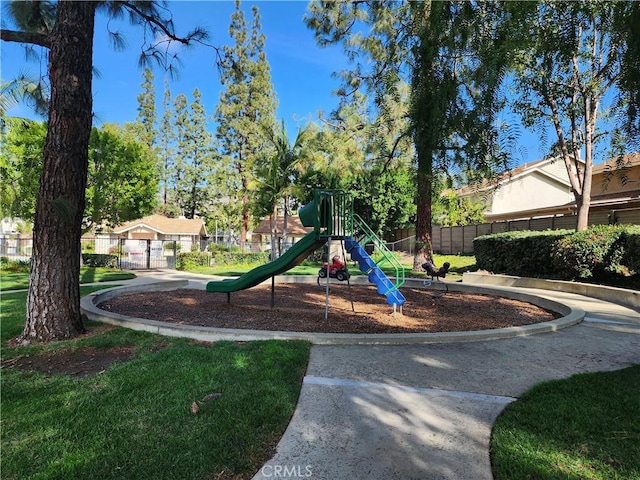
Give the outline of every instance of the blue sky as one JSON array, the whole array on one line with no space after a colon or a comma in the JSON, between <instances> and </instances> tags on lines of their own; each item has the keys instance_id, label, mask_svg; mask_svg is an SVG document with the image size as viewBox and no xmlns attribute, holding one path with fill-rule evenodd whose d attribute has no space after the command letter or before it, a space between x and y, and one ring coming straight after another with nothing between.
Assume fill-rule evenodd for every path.
<instances>
[{"instance_id":1,"label":"blue sky","mask_svg":"<svg viewBox=\"0 0 640 480\"><path fill-rule=\"evenodd\" d=\"M271 66L272 82L279 101L277 117L284 120L291 137L308 120L315 120L320 109L327 115L337 106L337 98L332 93L339 85L339 80L332 77L332 73L348 67L348 63L341 47L321 48L316 45L312 30L308 29L302 20L307 8L307 1L272 1L242 2L247 22L251 21L251 7L254 3L259 7L263 32L266 36L265 50ZM93 80L95 123L122 123L135 120L137 113L137 96L141 91L142 69L136 64L143 38L141 30L131 27L125 22L112 23L110 28L124 32L128 47L122 51L114 51L108 40L106 16L100 14L96 19L96 30L94 46L94 66L101 74ZM213 49L198 46L180 53L182 64L179 70L179 77L169 81L172 97L183 92L191 102L194 87L199 89L208 115L213 115L218 101L221 88ZM169 4L178 33L185 33L196 26L202 26L210 32L210 44L218 46L231 43L228 33L230 17L235 8L234 1L174 1ZM23 48L19 44L0 42L2 58L2 81L14 78L22 69L34 74L46 71L46 65L26 61ZM521 138L525 153L514 159L516 164L534 161L540 158L543 152L538 149L535 137L523 130ZM165 73L156 66L153 70L156 80L156 98L160 112ZM9 115L36 118L27 106L22 105L9 112ZM211 131L216 125L210 123Z\"/></svg>"},{"instance_id":2,"label":"blue sky","mask_svg":"<svg viewBox=\"0 0 640 480\"><path fill-rule=\"evenodd\" d=\"M312 33L302 21L308 3L301 1L262 1L242 4L247 22L251 21L251 6L255 3L259 7L263 30L267 38L265 48L271 67L272 82L279 101L278 118L284 119L289 129L294 131L308 119L315 119L320 108L327 114L337 106L337 99L332 93L340 82L332 77L332 72L345 68L347 63L340 47L325 49L317 47ZM122 123L135 120L137 113L137 96L141 91L142 69L136 64L143 38L140 30L130 27L123 21L114 25L126 35L128 47L123 51L114 51L108 41L106 18L101 15L97 18L94 51L94 64L101 76L94 79L94 112L98 123ZM208 115L213 114L218 101L221 88L213 49L199 46L180 53L182 63L177 79L169 80L172 97L183 92L191 101L194 88L199 87ZM235 8L233 1L190 1L170 3L177 31L182 34L198 25L207 29L211 36L209 43L218 46L231 43L228 33L230 17ZM25 61L24 48L18 44L2 42L2 78L5 82L23 69L36 75L47 66ZM153 72L156 79L156 96L160 110L166 74L158 67L154 67ZM8 112L12 115L35 118L26 105Z\"/></svg>"}]
</instances>

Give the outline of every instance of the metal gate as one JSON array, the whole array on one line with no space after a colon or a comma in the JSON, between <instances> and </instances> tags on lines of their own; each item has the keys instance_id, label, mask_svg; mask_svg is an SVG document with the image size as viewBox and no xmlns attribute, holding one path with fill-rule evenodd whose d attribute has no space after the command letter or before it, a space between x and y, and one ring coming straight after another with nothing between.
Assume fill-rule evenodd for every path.
<instances>
[{"instance_id":1,"label":"metal gate","mask_svg":"<svg viewBox=\"0 0 640 480\"><path fill-rule=\"evenodd\" d=\"M172 241L154 240L120 239L118 251L118 264L119 268L124 270L137 269L158 269L163 268L174 269L176 264L177 246L176 242Z\"/></svg>"}]
</instances>

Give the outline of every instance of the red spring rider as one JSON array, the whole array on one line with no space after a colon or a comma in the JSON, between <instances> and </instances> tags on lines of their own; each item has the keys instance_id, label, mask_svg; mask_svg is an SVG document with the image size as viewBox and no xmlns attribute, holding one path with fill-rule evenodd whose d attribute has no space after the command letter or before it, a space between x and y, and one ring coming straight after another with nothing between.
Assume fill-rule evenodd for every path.
<instances>
[{"instance_id":1,"label":"red spring rider","mask_svg":"<svg viewBox=\"0 0 640 480\"><path fill-rule=\"evenodd\" d=\"M334 256L330 265L329 263L329 274L330 278L335 278L339 280L339 281L343 281L349 278L349 274L345 267L345 263L341 259L339 256ZM318 278L326 278L327 274L327 268L328 264L325 262L318 272Z\"/></svg>"}]
</instances>

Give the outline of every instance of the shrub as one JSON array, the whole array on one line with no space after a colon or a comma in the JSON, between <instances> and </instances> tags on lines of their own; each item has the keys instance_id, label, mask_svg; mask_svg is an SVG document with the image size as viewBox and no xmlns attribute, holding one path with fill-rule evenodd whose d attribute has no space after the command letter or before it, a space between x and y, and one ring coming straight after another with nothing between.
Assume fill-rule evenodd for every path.
<instances>
[{"instance_id":1,"label":"shrub","mask_svg":"<svg viewBox=\"0 0 640 480\"><path fill-rule=\"evenodd\" d=\"M13 273L30 273L30 260L11 260L7 257L0 257L0 270Z\"/></svg>"},{"instance_id":2,"label":"shrub","mask_svg":"<svg viewBox=\"0 0 640 480\"><path fill-rule=\"evenodd\" d=\"M633 271L637 274L640 274L640 226L628 226L622 234L620 240L623 245L623 249L624 251L622 256L621 263L629 269Z\"/></svg>"},{"instance_id":3,"label":"shrub","mask_svg":"<svg viewBox=\"0 0 640 480\"><path fill-rule=\"evenodd\" d=\"M572 233L572 230L555 230L553 231L523 231L507 232L482 236L475 238L473 244L477 267L484 270L499 273L522 276L530 276L549 275L553 273L553 265L551 261L551 253L554 242Z\"/></svg>"},{"instance_id":4,"label":"shrub","mask_svg":"<svg viewBox=\"0 0 640 480\"><path fill-rule=\"evenodd\" d=\"M97 267L118 268L118 256L113 254L92 254L84 253L82 255L83 265L90 267Z\"/></svg>"},{"instance_id":5,"label":"shrub","mask_svg":"<svg viewBox=\"0 0 640 480\"><path fill-rule=\"evenodd\" d=\"M124 247L125 246L119 243L118 245L113 246L109 247L108 252L110 255L121 256L125 254Z\"/></svg>"},{"instance_id":6,"label":"shrub","mask_svg":"<svg viewBox=\"0 0 640 480\"><path fill-rule=\"evenodd\" d=\"M176 270L190 270L202 266L209 266L210 258L209 254L205 252L185 252L177 255L176 266Z\"/></svg>"},{"instance_id":7,"label":"shrub","mask_svg":"<svg viewBox=\"0 0 640 480\"><path fill-rule=\"evenodd\" d=\"M95 252L95 241L93 238L92 240L88 240L81 243L82 251L85 252L89 253L91 252Z\"/></svg>"},{"instance_id":8,"label":"shrub","mask_svg":"<svg viewBox=\"0 0 640 480\"><path fill-rule=\"evenodd\" d=\"M556 272L564 278L589 278L601 275L607 272L615 272L619 270L624 252L624 245L620 238L627 227L615 225L599 225L580 232L576 232L571 235L558 240L554 245L552 251L552 259Z\"/></svg>"},{"instance_id":9,"label":"shrub","mask_svg":"<svg viewBox=\"0 0 640 480\"><path fill-rule=\"evenodd\" d=\"M228 252L229 250L230 249L223 244L217 243L209 243L207 246L207 251L214 253L215 252Z\"/></svg>"},{"instance_id":10,"label":"shrub","mask_svg":"<svg viewBox=\"0 0 640 480\"><path fill-rule=\"evenodd\" d=\"M168 250L172 251L175 249L176 252L180 252L181 248L181 244L179 242L171 241L166 241L168 242L164 242L163 247L164 250Z\"/></svg>"},{"instance_id":11,"label":"shrub","mask_svg":"<svg viewBox=\"0 0 640 480\"><path fill-rule=\"evenodd\" d=\"M235 264L244 265L260 264L265 263L269 260L269 252L241 252L228 251L226 252L217 252L213 254L213 263L217 265L231 265Z\"/></svg>"}]
</instances>

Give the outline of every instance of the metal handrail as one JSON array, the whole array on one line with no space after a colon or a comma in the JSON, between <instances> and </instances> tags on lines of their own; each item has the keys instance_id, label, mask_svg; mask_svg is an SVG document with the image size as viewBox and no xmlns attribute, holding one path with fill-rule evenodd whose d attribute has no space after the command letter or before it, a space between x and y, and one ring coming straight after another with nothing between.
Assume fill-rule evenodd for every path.
<instances>
[{"instance_id":1,"label":"metal handrail","mask_svg":"<svg viewBox=\"0 0 640 480\"><path fill-rule=\"evenodd\" d=\"M393 252L398 251L403 251L407 252L411 255L415 254L414 253L415 243L415 234L392 242L385 242L387 248ZM399 244L403 245L406 244L410 245L408 249L400 248L395 248Z\"/></svg>"},{"instance_id":2,"label":"metal handrail","mask_svg":"<svg viewBox=\"0 0 640 480\"><path fill-rule=\"evenodd\" d=\"M364 249L366 244L373 243L375 249L377 249L382 256L382 260L375 262L378 267L387 263L395 270L395 282L393 286L389 291L398 290L405 282L405 269L403 265L387 247L385 242L380 239L363 220L360 216L353 213L354 225L361 234L355 239Z\"/></svg>"}]
</instances>

